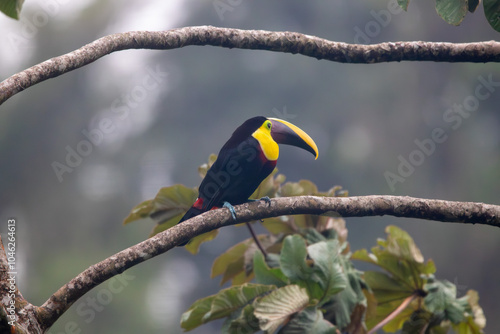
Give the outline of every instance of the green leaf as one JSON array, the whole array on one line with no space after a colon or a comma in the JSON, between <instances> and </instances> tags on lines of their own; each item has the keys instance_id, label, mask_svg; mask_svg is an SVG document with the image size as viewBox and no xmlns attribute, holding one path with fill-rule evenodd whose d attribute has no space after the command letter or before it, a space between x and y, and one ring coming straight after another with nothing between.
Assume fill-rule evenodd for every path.
<instances>
[{"instance_id":1,"label":"green leaf","mask_svg":"<svg viewBox=\"0 0 500 334\"><path fill-rule=\"evenodd\" d=\"M412 313L408 320L404 323L402 328L402 332L406 334L418 334L425 333L427 328L428 328L431 321L432 315L431 313L421 310L417 310Z\"/></svg>"},{"instance_id":2,"label":"green leaf","mask_svg":"<svg viewBox=\"0 0 500 334\"><path fill-rule=\"evenodd\" d=\"M223 275L226 272L229 265L239 260L243 260L244 255L246 251L252 242L252 239L247 239L230 248L225 252L217 257L214 261L211 272L211 279L219 275Z\"/></svg>"},{"instance_id":3,"label":"green leaf","mask_svg":"<svg viewBox=\"0 0 500 334\"><path fill-rule=\"evenodd\" d=\"M220 291L216 294L196 301L181 317L181 327L186 330L190 330L210 321L228 316L233 312L236 311L250 303L257 297L275 289L277 287L267 285L253 284L244 284L239 286L234 286Z\"/></svg>"},{"instance_id":4,"label":"green leaf","mask_svg":"<svg viewBox=\"0 0 500 334\"><path fill-rule=\"evenodd\" d=\"M282 233L286 235L295 233L296 231L292 226L291 220L286 217L276 217L274 218L263 219L265 220L261 223L271 234L278 235Z\"/></svg>"},{"instance_id":5,"label":"green leaf","mask_svg":"<svg viewBox=\"0 0 500 334\"><path fill-rule=\"evenodd\" d=\"M279 334L333 334L337 333L336 327L331 323L323 318L323 314L320 310L314 307L308 307L294 316L279 332Z\"/></svg>"},{"instance_id":6,"label":"green leaf","mask_svg":"<svg viewBox=\"0 0 500 334\"><path fill-rule=\"evenodd\" d=\"M296 285L287 285L276 290L256 301L254 305L255 309L254 314L259 320L259 324L261 329L270 333L274 333L278 327L282 325L289 320L291 316L305 308L309 301L309 298L306 290Z\"/></svg>"},{"instance_id":7,"label":"green leaf","mask_svg":"<svg viewBox=\"0 0 500 334\"><path fill-rule=\"evenodd\" d=\"M312 181L308 180L301 180L300 179L299 184L303 189L303 195L317 195L319 194L317 186Z\"/></svg>"},{"instance_id":8,"label":"green leaf","mask_svg":"<svg viewBox=\"0 0 500 334\"><path fill-rule=\"evenodd\" d=\"M413 313L413 309L410 307L408 307L400 313L393 319L387 324L383 327L383 330L387 333L393 333L401 329L405 323L410 318ZM378 321L381 321L383 319L395 310L398 305L399 307L399 303L392 303L386 305L389 306L393 309L389 312L386 311L388 310L384 310L383 309L385 317L379 319Z\"/></svg>"},{"instance_id":9,"label":"green leaf","mask_svg":"<svg viewBox=\"0 0 500 334\"><path fill-rule=\"evenodd\" d=\"M149 215L153 208L153 200L147 200L143 202L134 207L128 217L125 218L123 222L124 225L136 220L147 218L149 217Z\"/></svg>"},{"instance_id":10,"label":"green leaf","mask_svg":"<svg viewBox=\"0 0 500 334\"><path fill-rule=\"evenodd\" d=\"M469 290L466 295L467 301L468 302L470 307L470 311L473 316L473 321L477 328L482 329L486 326L486 319L482 308L480 307L479 302L479 296L476 290ZM467 322L471 322L468 319Z\"/></svg>"},{"instance_id":11,"label":"green leaf","mask_svg":"<svg viewBox=\"0 0 500 334\"><path fill-rule=\"evenodd\" d=\"M276 197L277 192L281 185L285 180L285 176L281 174L276 175L279 169L275 168L272 173L265 178L254 192L249 198L255 199L259 199L263 197L267 196L271 198Z\"/></svg>"},{"instance_id":12,"label":"green leaf","mask_svg":"<svg viewBox=\"0 0 500 334\"><path fill-rule=\"evenodd\" d=\"M468 304L466 300L457 300L456 295L456 286L451 282L444 280L439 280L429 279L428 283L425 284L424 289L427 293L427 295L424 299L424 304L429 311L435 314L438 313L445 313L445 320L449 320L453 323L458 323L464 320L464 313Z\"/></svg>"},{"instance_id":13,"label":"green leaf","mask_svg":"<svg viewBox=\"0 0 500 334\"><path fill-rule=\"evenodd\" d=\"M312 272L311 268L306 264L307 250L305 240L299 235L289 235L284 240L280 257L280 263L282 272L294 283L307 280Z\"/></svg>"},{"instance_id":14,"label":"green leaf","mask_svg":"<svg viewBox=\"0 0 500 334\"><path fill-rule=\"evenodd\" d=\"M160 218L160 221L165 221L179 214L184 213L191 207L196 200L198 195L196 190L177 183L176 185L161 188L153 200L153 209L150 214L151 216Z\"/></svg>"},{"instance_id":15,"label":"green leaf","mask_svg":"<svg viewBox=\"0 0 500 334\"><path fill-rule=\"evenodd\" d=\"M314 273L313 277L323 290L323 297L319 304L323 303L335 294L346 288L347 284L347 279L341 266L339 252L339 244L338 240L329 240L316 243L307 247L307 251L314 262L312 269Z\"/></svg>"},{"instance_id":16,"label":"green leaf","mask_svg":"<svg viewBox=\"0 0 500 334\"><path fill-rule=\"evenodd\" d=\"M299 196L303 194L304 190L304 189L299 183L293 182L286 182L280 189L280 196L282 197L286 197Z\"/></svg>"},{"instance_id":17,"label":"green leaf","mask_svg":"<svg viewBox=\"0 0 500 334\"><path fill-rule=\"evenodd\" d=\"M181 213L181 214L174 216L170 219L161 223L156 225L151 232L149 236L153 236L166 230L174 226L179 222L182 217L184 213Z\"/></svg>"},{"instance_id":18,"label":"green leaf","mask_svg":"<svg viewBox=\"0 0 500 334\"><path fill-rule=\"evenodd\" d=\"M261 251L257 251L254 253L253 264L253 269L257 284L263 284L274 285L278 287L282 287L288 283L288 279L283 273L280 268L269 268L266 263L263 255Z\"/></svg>"},{"instance_id":19,"label":"green leaf","mask_svg":"<svg viewBox=\"0 0 500 334\"><path fill-rule=\"evenodd\" d=\"M125 217L124 224L127 224L133 221L150 217L158 221L158 225L164 225L155 228L152 233L151 236L156 234L176 224L182 216L193 204L197 197L197 191L192 188L188 188L182 185L179 184L161 188L154 199L145 201L134 207L128 217Z\"/></svg>"},{"instance_id":20,"label":"green leaf","mask_svg":"<svg viewBox=\"0 0 500 334\"><path fill-rule=\"evenodd\" d=\"M304 232L303 234L305 238L308 245L311 245L322 241L326 241L326 239L328 239L315 229L313 228L307 228Z\"/></svg>"},{"instance_id":21,"label":"green leaf","mask_svg":"<svg viewBox=\"0 0 500 334\"><path fill-rule=\"evenodd\" d=\"M268 292L276 289L276 287L271 285L251 284L245 284L238 286L234 286L220 291L215 297L212 302L211 308L209 313L205 314L202 320L207 321L217 319L227 316L235 310L248 304L255 298Z\"/></svg>"},{"instance_id":22,"label":"green leaf","mask_svg":"<svg viewBox=\"0 0 500 334\"><path fill-rule=\"evenodd\" d=\"M185 249L189 251L190 253L194 255L198 253L201 244L205 242L213 240L218 234L218 230L212 230L212 231L204 233L193 238L186 244Z\"/></svg>"},{"instance_id":23,"label":"green leaf","mask_svg":"<svg viewBox=\"0 0 500 334\"><path fill-rule=\"evenodd\" d=\"M401 299L401 300L411 295L413 291L399 281L393 278L385 273L374 271L366 271L364 274L364 279L366 283L374 293L378 302L382 303L393 300Z\"/></svg>"},{"instance_id":24,"label":"green leaf","mask_svg":"<svg viewBox=\"0 0 500 334\"><path fill-rule=\"evenodd\" d=\"M205 315L210 311L212 302L215 298L215 294L198 300L185 312L181 315L181 326L184 330L188 331L193 329L199 326L204 323L202 320Z\"/></svg>"},{"instance_id":25,"label":"green leaf","mask_svg":"<svg viewBox=\"0 0 500 334\"><path fill-rule=\"evenodd\" d=\"M325 317L335 324L342 332L354 332L354 330L351 331L347 328L359 328L364 325L365 312L367 308L367 300L363 291L363 289L366 285L361 276L361 272L355 269L351 262L347 258L341 257L343 270L347 277L348 284L345 289L335 295L326 303L322 307L325 311Z\"/></svg>"},{"instance_id":26,"label":"green leaf","mask_svg":"<svg viewBox=\"0 0 500 334\"><path fill-rule=\"evenodd\" d=\"M19 17L24 0L1 0L0 3L0 11L4 13L6 15L14 19L19 20Z\"/></svg>"},{"instance_id":27,"label":"green leaf","mask_svg":"<svg viewBox=\"0 0 500 334\"><path fill-rule=\"evenodd\" d=\"M235 333L242 334L251 334L260 331L260 328L258 324L258 320L254 314L254 307L252 304L248 304L242 309L240 313L234 312L224 323L221 330L222 334L231 334Z\"/></svg>"},{"instance_id":28,"label":"green leaf","mask_svg":"<svg viewBox=\"0 0 500 334\"><path fill-rule=\"evenodd\" d=\"M409 0L399 0L397 1L399 5L403 10L407 11L409 3Z\"/></svg>"},{"instance_id":29,"label":"green leaf","mask_svg":"<svg viewBox=\"0 0 500 334\"><path fill-rule=\"evenodd\" d=\"M495 30L500 32L500 3L496 0L484 0L483 3L484 10L486 18L488 22L491 26Z\"/></svg>"},{"instance_id":30,"label":"green leaf","mask_svg":"<svg viewBox=\"0 0 500 334\"><path fill-rule=\"evenodd\" d=\"M409 234L405 231L396 226L390 225L386 227L386 233L388 233L388 237L386 242L378 242L386 248L389 253L394 255L401 259L413 262L419 263L423 263L424 259L422 253L418 248Z\"/></svg>"},{"instance_id":31,"label":"green leaf","mask_svg":"<svg viewBox=\"0 0 500 334\"><path fill-rule=\"evenodd\" d=\"M448 23L454 25L459 25L464 18L468 10L467 0L436 0L436 10L439 15Z\"/></svg>"},{"instance_id":32,"label":"green leaf","mask_svg":"<svg viewBox=\"0 0 500 334\"><path fill-rule=\"evenodd\" d=\"M351 258L375 264L387 271L402 285L407 286L408 290L414 290L421 289L427 276L434 273L436 269L434 263L430 260L425 263L423 256L411 237L406 232L395 226L388 226L385 231L388 233L387 240L378 240L378 246L372 248L372 253L370 254L365 250L356 251Z\"/></svg>"}]
</instances>

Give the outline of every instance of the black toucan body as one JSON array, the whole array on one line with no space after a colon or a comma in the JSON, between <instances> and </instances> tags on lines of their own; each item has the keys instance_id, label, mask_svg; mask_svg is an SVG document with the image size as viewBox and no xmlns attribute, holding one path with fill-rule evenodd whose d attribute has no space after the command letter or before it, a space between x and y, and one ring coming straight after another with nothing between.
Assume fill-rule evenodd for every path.
<instances>
[{"instance_id":1,"label":"black toucan body","mask_svg":"<svg viewBox=\"0 0 500 334\"><path fill-rule=\"evenodd\" d=\"M316 144L305 132L291 123L278 119L259 116L246 121L234 131L231 137L224 145L220 151L216 160L208 171L199 188L199 197L193 205L181 219L178 223L217 207L221 207L226 203L233 205L245 203L260 184L275 168L279 154L278 144L285 144L299 147L311 152L317 159L318 153Z\"/></svg>"}]
</instances>

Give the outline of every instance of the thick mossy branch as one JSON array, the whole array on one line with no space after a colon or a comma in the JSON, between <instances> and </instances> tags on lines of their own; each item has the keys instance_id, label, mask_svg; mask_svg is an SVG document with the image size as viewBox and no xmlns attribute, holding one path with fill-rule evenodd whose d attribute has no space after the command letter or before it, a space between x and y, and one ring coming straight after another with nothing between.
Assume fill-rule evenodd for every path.
<instances>
[{"instance_id":1,"label":"thick mossy branch","mask_svg":"<svg viewBox=\"0 0 500 334\"><path fill-rule=\"evenodd\" d=\"M30 326L41 329L35 333L45 333L67 309L87 292L110 278L140 263L165 252L197 235L222 227L239 223L283 215L306 214L331 214L346 217L357 217L390 215L398 217L416 218L446 222L457 222L488 225L500 227L500 206L469 202L459 202L392 196L327 197L308 196L273 198L269 206L264 200L235 206L237 219L233 220L228 209L212 210L186 221L122 251L90 267L62 287L40 307L35 307L24 300L19 293L16 297L16 312L18 316L17 329ZM6 256L0 256L0 282L3 289L7 283ZM2 303L1 307L5 310L6 305Z\"/></svg>"},{"instance_id":2,"label":"thick mossy branch","mask_svg":"<svg viewBox=\"0 0 500 334\"><path fill-rule=\"evenodd\" d=\"M150 49L169 50L194 45L200 46L209 45L218 47L263 50L296 54L343 63L373 63L401 61L471 62L500 62L500 43L495 41L468 43L452 43L416 41L410 42L391 42L369 45L341 43L295 32L281 32L258 30L246 30L214 27L210 26L198 26L196 27L187 27L158 32L140 31L112 34L99 39L72 52L47 60L12 76L0 83L0 104L19 92L45 80L58 76L91 63L104 56L113 52L129 49Z\"/></svg>"}]
</instances>

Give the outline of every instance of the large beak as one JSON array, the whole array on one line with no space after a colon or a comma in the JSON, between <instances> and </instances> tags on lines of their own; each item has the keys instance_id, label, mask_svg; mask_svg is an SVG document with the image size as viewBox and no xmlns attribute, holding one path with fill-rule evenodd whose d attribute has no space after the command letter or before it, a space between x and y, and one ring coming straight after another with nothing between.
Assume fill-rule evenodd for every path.
<instances>
[{"instance_id":1,"label":"large beak","mask_svg":"<svg viewBox=\"0 0 500 334\"><path fill-rule=\"evenodd\" d=\"M299 128L291 123L280 119L274 118L268 118L272 123L271 134L272 138L279 144L291 145L302 148L310 152L314 155L316 160L318 157L318 152L317 145L309 135Z\"/></svg>"}]
</instances>

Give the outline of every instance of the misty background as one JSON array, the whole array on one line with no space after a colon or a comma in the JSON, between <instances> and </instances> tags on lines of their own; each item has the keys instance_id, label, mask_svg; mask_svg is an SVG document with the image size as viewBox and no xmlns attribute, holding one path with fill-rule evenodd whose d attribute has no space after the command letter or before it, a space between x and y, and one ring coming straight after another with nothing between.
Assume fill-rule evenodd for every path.
<instances>
[{"instance_id":1,"label":"misty background","mask_svg":"<svg viewBox=\"0 0 500 334\"><path fill-rule=\"evenodd\" d=\"M0 230L4 236L8 218L16 218L18 285L26 300L40 306L55 291L87 267L147 238L155 223L145 220L122 226L122 221L137 203L152 198L161 187L181 183L191 187L199 186L198 166L206 161L210 153L217 153L234 129L247 119L259 115L287 119L306 131L317 142L320 153L317 162L305 151L283 147L277 167L291 182L309 178L324 191L339 184L353 196L383 194L500 204L500 146L500 69L498 64L410 62L377 64L340 64L303 56L271 52L193 46L169 51L131 50L114 53L89 65L21 92L0 106L0 220ZM414 41L471 42L498 39L499 34L488 25L481 6L458 27L447 25L436 13L431 2L411 2L408 12L394 10L395 1L223 1L77 1L26 1L19 22L0 15L0 76L2 80L28 67L76 49L107 34L137 30L162 30L197 25L298 32L337 41L368 44L390 41ZM180 315L197 299L218 292L220 278L210 279L211 262L229 247L250 236L245 228L229 227L222 230L216 241L203 244L195 257L180 247L137 266L87 293L58 320L49 333L69 333L79 329L84 333L180 333ZM346 218L351 249L372 248L390 223L410 232L426 259L434 259L438 277L455 283L460 297L469 289L477 289L487 320L486 334L500 332L500 298L499 275L500 231L492 226L455 224L388 217ZM219 333L221 322L202 326L191 333ZM433 141L433 130L442 129L442 142ZM414 161L413 169L400 167L401 161ZM67 158L69 152L85 152L79 158ZM416 143L430 143L426 154ZM400 175L398 181L388 182L387 175ZM89 146L84 143L90 135L94 142ZM54 166L67 166L56 173Z\"/></svg>"}]
</instances>

